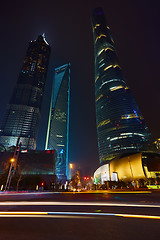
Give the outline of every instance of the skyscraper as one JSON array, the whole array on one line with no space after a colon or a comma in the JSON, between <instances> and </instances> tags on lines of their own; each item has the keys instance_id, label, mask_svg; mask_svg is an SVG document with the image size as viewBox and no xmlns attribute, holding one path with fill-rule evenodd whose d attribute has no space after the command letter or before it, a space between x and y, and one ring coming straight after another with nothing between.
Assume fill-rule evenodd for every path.
<instances>
[{"instance_id":1,"label":"skyscraper","mask_svg":"<svg viewBox=\"0 0 160 240\"><path fill-rule=\"evenodd\" d=\"M0 142L6 147L8 147L12 145L16 145L17 137L19 137L22 144L22 149L35 149L38 131L41 112L41 107L44 90L46 79L47 70L49 62L50 51L50 47L46 41L44 35L39 35L36 41L31 41L29 44L24 62L15 87L4 117L2 125L2 130L0 138Z\"/></svg>"},{"instance_id":2,"label":"skyscraper","mask_svg":"<svg viewBox=\"0 0 160 240\"><path fill-rule=\"evenodd\" d=\"M118 60L113 39L110 33L110 29L107 25L102 8L96 8L93 13L92 18L92 23L94 44L95 64L95 81L96 117L97 127L98 143L100 163L104 163L106 160L110 160L120 154L132 152L138 152L143 150L150 137L150 133L146 125L143 117L134 99L123 75Z\"/></svg>"},{"instance_id":3,"label":"skyscraper","mask_svg":"<svg viewBox=\"0 0 160 240\"><path fill-rule=\"evenodd\" d=\"M55 75L53 89L51 104L50 114L48 126L48 130L46 142L46 149L50 150L55 149L57 154L56 161L56 175L57 175L59 179L63 179L68 178L68 152L69 130L69 115L70 93L70 64L67 64L55 69Z\"/></svg>"}]
</instances>

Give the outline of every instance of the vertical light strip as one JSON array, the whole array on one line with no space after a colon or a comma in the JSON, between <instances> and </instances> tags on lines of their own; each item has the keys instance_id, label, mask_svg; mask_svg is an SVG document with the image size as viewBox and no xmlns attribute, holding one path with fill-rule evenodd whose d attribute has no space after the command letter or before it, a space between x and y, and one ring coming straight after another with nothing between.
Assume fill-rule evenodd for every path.
<instances>
[{"instance_id":1,"label":"vertical light strip","mask_svg":"<svg viewBox=\"0 0 160 240\"><path fill-rule=\"evenodd\" d=\"M52 87L51 99L50 106L49 114L48 123L47 132L46 137L45 150L49 149L48 148L48 144L50 129L51 119L51 115L53 104L53 85Z\"/></svg>"},{"instance_id":2,"label":"vertical light strip","mask_svg":"<svg viewBox=\"0 0 160 240\"><path fill-rule=\"evenodd\" d=\"M69 165L67 164L69 164L68 160L69 150L69 121L70 105L70 62L68 65L69 76L68 77L68 103L67 118L67 136L66 151L66 173L67 179L69 179L69 175L68 171Z\"/></svg>"}]
</instances>

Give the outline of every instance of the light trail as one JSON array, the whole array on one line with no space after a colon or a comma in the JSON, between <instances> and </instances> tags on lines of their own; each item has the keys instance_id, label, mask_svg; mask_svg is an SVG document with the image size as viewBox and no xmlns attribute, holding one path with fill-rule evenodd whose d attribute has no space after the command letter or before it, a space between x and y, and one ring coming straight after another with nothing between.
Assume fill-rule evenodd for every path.
<instances>
[{"instance_id":1,"label":"light trail","mask_svg":"<svg viewBox=\"0 0 160 240\"><path fill-rule=\"evenodd\" d=\"M150 208L160 208L160 206L159 204L155 205L151 204L140 204L122 203L109 203L91 202L45 202L27 201L17 201L19 202L11 201L6 201L4 202L0 202L0 206L108 206L115 207L113 206L120 207L133 207Z\"/></svg>"},{"instance_id":2,"label":"light trail","mask_svg":"<svg viewBox=\"0 0 160 240\"><path fill-rule=\"evenodd\" d=\"M91 217L89 216L95 217L108 216L121 217L136 218L151 219L155 219L160 220L160 216L144 215L125 214L107 213L95 213L77 212L0 212L0 217L51 217L58 218L56 217L66 218L70 218L77 217L75 218L84 217Z\"/></svg>"},{"instance_id":3,"label":"light trail","mask_svg":"<svg viewBox=\"0 0 160 240\"><path fill-rule=\"evenodd\" d=\"M4 192L0 192L0 195L5 196L10 195L14 196L15 194L15 196L28 195L39 195L44 194L44 195L50 194L54 195L52 194L105 194L103 193L112 194L148 194L153 192L149 190L145 191L139 191L141 190L135 191L124 191L102 190L97 190L93 191L87 190L88 191L74 192L6 192L8 191Z\"/></svg>"}]
</instances>

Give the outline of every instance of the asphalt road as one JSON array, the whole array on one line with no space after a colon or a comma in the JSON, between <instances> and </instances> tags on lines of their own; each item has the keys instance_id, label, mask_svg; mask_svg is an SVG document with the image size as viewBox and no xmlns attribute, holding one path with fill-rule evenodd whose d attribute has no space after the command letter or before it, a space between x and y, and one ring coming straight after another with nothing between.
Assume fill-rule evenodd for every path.
<instances>
[{"instance_id":1,"label":"asphalt road","mask_svg":"<svg viewBox=\"0 0 160 240\"><path fill-rule=\"evenodd\" d=\"M104 194L96 193L87 194L85 193L76 194L68 193L29 193L16 194L0 194L0 239L11 240L11 239L22 240L42 240L40 239L48 240L52 239L59 240L97 240L101 239L112 240L128 240L159 239L160 233L160 193L117 193L102 193Z\"/></svg>"}]
</instances>

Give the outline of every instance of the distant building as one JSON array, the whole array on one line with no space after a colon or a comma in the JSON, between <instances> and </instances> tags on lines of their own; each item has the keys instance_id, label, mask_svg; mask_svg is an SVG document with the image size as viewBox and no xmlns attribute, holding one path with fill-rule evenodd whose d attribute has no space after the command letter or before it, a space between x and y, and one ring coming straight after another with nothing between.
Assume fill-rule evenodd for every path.
<instances>
[{"instance_id":1,"label":"distant building","mask_svg":"<svg viewBox=\"0 0 160 240\"><path fill-rule=\"evenodd\" d=\"M23 180L20 183L20 189L22 190L26 189L27 190L32 189L37 190L42 188L42 183L44 189L55 189L55 185L57 181L57 178L55 174L55 154L56 154L54 150L50 151L45 151L25 150L20 152L16 166L16 168L15 175L17 180L16 183L14 178L13 182L11 179L11 189L14 189L15 185L17 186L18 180L19 179ZM0 155L0 166L1 184L5 185L6 184L6 180L5 176L9 175L8 174L8 170L9 170L15 147L11 147L10 151L5 151L1 148Z\"/></svg>"},{"instance_id":2,"label":"distant building","mask_svg":"<svg viewBox=\"0 0 160 240\"><path fill-rule=\"evenodd\" d=\"M55 149L57 153L56 164L56 174L59 179L63 179L68 178L68 154L69 132L69 116L70 94L70 63L55 69L55 75L51 105L49 120L48 126L48 130L46 144L46 149L50 150Z\"/></svg>"},{"instance_id":3,"label":"distant building","mask_svg":"<svg viewBox=\"0 0 160 240\"><path fill-rule=\"evenodd\" d=\"M37 151L33 150L35 151L25 151L20 152L17 164L17 170L19 174L28 175L55 175L55 152L54 150L50 151ZM10 162L10 160L13 156L13 153L14 149L11 150L13 150L12 152L4 151L0 151L0 174L1 174L7 170L9 166Z\"/></svg>"},{"instance_id":4,"label":"distant building","mask_svg":"<svg viewBox=\"0 0 160 240\"><path fill-rule=\"evenodd\" d=\"M36 144L38 132L41 113L41 107L43 96L46 79L47 70L49 62L50 51L50 47L46 41L44 35L39 35L36 41L31 41L27 50L26 56L14 90L6 111L3 121L0 134L0 143L4 145L7 148L13 145L16 145L17 139L19 137L22 144L21 149L36 149Z\"/></svg>"},{"instance_id":5,"label":"distant building","mask_svg":"<svg viewBox=\"0 0 160 240\"><path fill-rule=\"evenodd\" d=\"M110 28L107 26L103 11L100 7L94 10L92 17L92 21L94 45L95 63L95 87L96 109L96 118L97 126L98 144L100 164L103 164L107 161L112 159L119 155L126 153L136 153L145 150L151 135L146 125L143 117L134 99L123 75L117 56L114 42L110 33Z\"/></svg>"}]
</instances>

